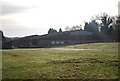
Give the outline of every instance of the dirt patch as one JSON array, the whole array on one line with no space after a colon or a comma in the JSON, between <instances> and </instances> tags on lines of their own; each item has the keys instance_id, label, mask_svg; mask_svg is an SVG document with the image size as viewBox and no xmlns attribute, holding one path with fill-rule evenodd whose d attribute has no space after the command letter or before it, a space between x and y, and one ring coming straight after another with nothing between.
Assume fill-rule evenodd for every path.
<instances>
[{"instance_id":1,"label":"dirt patch","mask_svg":"<svg viewBox=\"0 0 120 81\"><path fill-rule=\"evenodd\" d=\"M68 51L66 50L71 51L76 51L89 50L99 50L97 49L82 49L70 48L49 48L51 49L60 50L64 50Z\"/></svg>"}]
</instances>

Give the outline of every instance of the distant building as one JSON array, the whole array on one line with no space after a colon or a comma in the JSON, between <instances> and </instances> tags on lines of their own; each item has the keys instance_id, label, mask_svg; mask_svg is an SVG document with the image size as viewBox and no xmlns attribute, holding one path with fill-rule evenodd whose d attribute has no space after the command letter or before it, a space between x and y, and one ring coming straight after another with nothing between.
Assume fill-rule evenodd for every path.
<instances>
[{"instance_id":1,"label":"distant building","mask_svg":"<svg viewBox=\"0 0 120 81\"><path fill-rule=\"evenodd\" d=\"M87 31L79 30L75 30L73 31L68 31L59 33L59 32L57 33L42 35L41 36L37 35L29 36L17 39L12 41L12 43L13 47L18 48L31 48L46 47L56 46L65 45L69 45L76 44L87 43L96 41L95 39L94 41L93 33Z\"/></svg>"}]
</instances>

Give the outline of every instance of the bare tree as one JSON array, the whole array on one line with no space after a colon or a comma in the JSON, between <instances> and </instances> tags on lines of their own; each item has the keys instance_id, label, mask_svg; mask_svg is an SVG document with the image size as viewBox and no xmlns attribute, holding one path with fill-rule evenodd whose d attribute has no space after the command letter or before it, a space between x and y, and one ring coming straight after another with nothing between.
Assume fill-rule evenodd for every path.
<instances>
[{"instance_id":1,"label":"bare tree","mask_svg":"<svg viewBox=\"0 0 120 81\"><path fill-rule=\"evenodd\" d=\"M68 27L65 27L66 32L67 31L70 31L70 27L66 26Z\"/></svg>"},{"instance_id":2,"label":"bare tree","mask_svg":"<svg viewBox=\"0 0 120 81\"><path fill-rule=\"evenodd\" d=\"M81 25L77 25L72 27L71 28L67 26L65 29L67 31L80 30L82 29Z\"/></svg>"},{"instance_id":3,"label":"bare tree","mask_svg":"<svg viewBox=\"0 0 120 81\"><path fill-rule=\"evenodd\" d=\"M102 13L101 15L97 15L93 17L92 16L92 20L99 21L97 22L100 27L101 25L100 31L106 34L108 33L108 30L111 25L113 22L113 17L111 17L106 13Z\"/></svg>"}]
</instances>

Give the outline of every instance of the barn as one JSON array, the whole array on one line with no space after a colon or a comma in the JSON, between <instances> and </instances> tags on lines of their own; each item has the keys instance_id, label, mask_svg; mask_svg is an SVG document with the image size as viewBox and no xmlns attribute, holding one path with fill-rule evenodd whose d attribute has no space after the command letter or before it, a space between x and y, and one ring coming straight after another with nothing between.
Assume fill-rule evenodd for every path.
<instances>
[{"instance_id":1,"label":"barn","mask_svg":"<svg viewBox=\"0 0 120 81\"><path fill-rule=\"evenodd\" d=\"M87 43L97 41L92 39L94 39L94 37L93 33L87 31L81 30L75 30L73 31L58 32L56 33L50 34L40 35L42 36L36 35L28 36L17 39L12 41L12 43L13 47L18 48L32 48L47 47L55 46L68 45L79 44L83 43Z\"/></svg>"}]
</instances>

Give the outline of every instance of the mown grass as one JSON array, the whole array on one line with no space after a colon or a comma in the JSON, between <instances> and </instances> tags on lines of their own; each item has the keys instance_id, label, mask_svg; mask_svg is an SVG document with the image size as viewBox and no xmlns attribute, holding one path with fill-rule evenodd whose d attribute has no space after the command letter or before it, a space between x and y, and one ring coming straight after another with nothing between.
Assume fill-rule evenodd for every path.
<instances>
[{"instance_id":1,"label":"mown grass","mask_svg":"<svg viewBox=\"0 0 120 81\"><path fill-rule=\"evenodd\" d=\"M19 49L3 50L3 79L117 79L119 78L118 73L118 50L117 52L118 47L118 43L96 43L92 44L85 44L69 46L65 47L66 48L84 48L95 49L99 49L101 50L96 50L78 51L67 51L63 50L45 49ZM109 51L108 49L109 47Z\"/></svg>"},{"instance_id":2,"label":"mown grass","mask_svg":"<svg viewBox=\"0 0 120 81\"><path fill-rule=\"evenodd\" d=\"M63 47L65 48L73 48L86 49L95 49L103 50L107 50L111 51L109 50L114 51L118 51L118 46L120 43L90 43L88 44L75 45L67 46Z\"/></svg>"}]
</instances>

